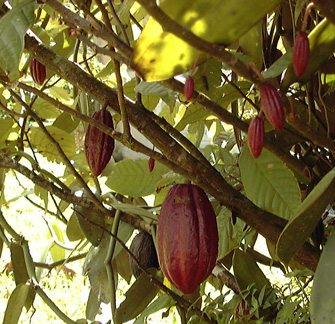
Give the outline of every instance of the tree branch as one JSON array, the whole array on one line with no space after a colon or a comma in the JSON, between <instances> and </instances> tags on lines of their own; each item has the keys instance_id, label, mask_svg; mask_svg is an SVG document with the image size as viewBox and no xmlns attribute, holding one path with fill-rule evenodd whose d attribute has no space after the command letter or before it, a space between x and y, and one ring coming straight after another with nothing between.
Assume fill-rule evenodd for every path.
<instances>
[{"instance_id":1,"label":"tree branch","mask_svg":"<svg viewBox=\"0 0 335 324\"><path fill-rule=\"evenodd\" d=\"M172 161L176 165L180 165L185 169L182 174L189 173L189 179L202 188L237 214L244 221L271 242L275 244L282 230L286 223L284 219L278 217L257 207L242 194L228 184L217 170L209 164L205 165L201 163L190 154L168 134L162 130L160 126L150 117L150 113L143 106L126 101L129 120L140 132L144 133L154 146L158 148L168 160ZM26 36L26 49L34 55L39 61L74 85L93 96L94 98L103 103L108 101L113 110L120 113L117 97L115 91L84 72L79 67L63 58L44 46L39 44L33 38ZM298 262L311 269L315 270L319 257L318 253L314 250L309 245L305 245L296 255ZM171 170L177 170L174 166Z\"/></svg>"}]
</instances>

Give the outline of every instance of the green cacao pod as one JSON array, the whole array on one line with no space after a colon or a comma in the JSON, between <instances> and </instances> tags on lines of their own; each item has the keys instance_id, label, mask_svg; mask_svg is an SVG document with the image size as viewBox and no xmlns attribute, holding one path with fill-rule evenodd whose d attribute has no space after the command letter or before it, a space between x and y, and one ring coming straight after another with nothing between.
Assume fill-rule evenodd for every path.
<instances>
[{"instance_id":1,"label":"green cacao pod","mask_svg":"<svg viewBox=\"0 0 335 324\"><path fill-rule=\"evenodd\" d=\"M130 250L134 255L140 264L143 269L154 268L158 268L159 267L156 249L151 235L144 231L142 231L134 237L130 247ZM142 272L140 268L137 265L133 258L129 256L130 265L133 275L137 278Z\"/></svg>"},{"instance_id":2,"label":"green cacao pod","mask_svg":"<svg viewBox=\"0 0 335 324\"><path fill-rule=\"evenodd\" d=\"M188 294L193 292L211 273L216 263L218 252L218 232L215 213L211 204L206 194L200 187L190 184L177 184L171 188L162 206L157 229L157 246L159 261L162 271L170 282L183 293Z\"/></svg>"},{"instance_id":3,"label":"green cacao pod","mask_svg":"<svg viewBox=\"0 0 335 324\"><path fill-rule=\"evenodd\" d=\"M110 160L114 149L115 143L114 139L93 126L89 125L86 132L85 141L85 152L87 161L90 168L92 172L95 176L99 176L103 171ZM113 120L111 114L105 109L97 111L93 114L92 118L96 120L101 122L112 129L113 129Z\"/></svg>"}]
</instances>

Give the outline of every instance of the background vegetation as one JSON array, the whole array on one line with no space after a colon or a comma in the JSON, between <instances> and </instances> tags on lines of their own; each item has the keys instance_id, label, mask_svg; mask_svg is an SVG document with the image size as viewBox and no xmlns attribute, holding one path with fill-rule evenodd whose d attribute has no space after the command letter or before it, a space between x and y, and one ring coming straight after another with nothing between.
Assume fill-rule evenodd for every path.
<instances>
[{"instance_id":1,"label":"background vegetation","mask_svg":"<svg viewBox=\"0 0 335 324\"><path fill-rule=\"evenodd\" d=\"M110 1L0 0L0 245L4 260L1 284L6 286L3 324L18 323L22 310L25 323L35 309L38 314L31 317L31 324L54 320L44 317L46 307L55 313L55 323L127 322L144 323L151 314L156 314L155 321L190 323L331 323L335 288L331 280L334 258L335 232L331 233L335 190L334 97L335 4L329 0L316 0L312 6L304 0L165 1L139 0ZM185 295L173 288L158 269L147 269L135 280L128 260L137 260L127 249L138 230L151 233L154 239L161 205L170 186L190 180L206 191L216 212L219 231L219 252L217 264L209 278L191 295ZM267 81L278 89L286 112L285 129L278 131L265 120L265 144L261 154L256 160L249 151L247 134L249 122L261 111L259 89ZM84 138L89 124L116 139L113 157L101 175L95 178L85 159ZM292 49L296 34L307 27L311 57L305 73L299 78L295 75L292 63ZM30 62L33 57L46 67L46 79L41 86L34 82ZM107 108L113 114L114 130L92 118L93 112ZM195 88L189 101L183 94L185 79L194 78ZM107 304L110 314L108 319L100 317L100 307ZM148 170L149 156L156 161L153 173Z\"/></svg>"}]
</instances>

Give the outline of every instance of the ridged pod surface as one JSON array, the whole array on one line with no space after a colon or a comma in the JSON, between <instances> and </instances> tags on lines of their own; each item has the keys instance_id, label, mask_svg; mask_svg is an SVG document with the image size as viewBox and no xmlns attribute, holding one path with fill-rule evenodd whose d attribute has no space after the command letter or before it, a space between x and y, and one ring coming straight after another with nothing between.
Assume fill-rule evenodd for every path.
<instances>
[{"instance_id":1,"label":"ridged pod surface","mask_svg":"<svg viewBox=\"0 0 335 324\"><path fill-rule=\"evenodd\" d=\"M34 58L33 57L30 61L30 71L33 79L35 83L39 84L37 85L42 85L44 82L46 78L46 69L44 65Z\"/></svg>"},{"instance_id":2,"label":"ridged pod surface","mask_svg":"<svg viewBox=\"0 0 335 324\"><path fill-rule=\"evenodd\" d=\"M186 100L190 100L192 98L194 91L195 84L194 83L194 79L191 77L189 77L186 81L184 87L184 93Z\"/></svg>"},{"instance_id":3,"label":"ridged pod surface","mask_svg":"<svg viewBox=\"0 0 335 324\"><path fill-rule=\"evenodd\" d=\"M298 77L302 76L304 72L307 67L310 57L310 52L309 41L307 33L303 32L300 32L296 37L293 49L293 57L292 59L295 72Z\"/></svg>"},{"instance_id":4,"label":"ridged pod surface","mask_svg":"<svg viewBox=\"0 0 335 324\"><path fill-rule=\"evenodd\" d=\"M264 137L265 133L264 126L264 120L260 117L256 117L250 122L248 130L248 143L250 151L255 158L258 158L262 151L264 144Z\"/></svg>"},{"instance_id":5,"label":"ridged pod surface","mask_svg":"<svg viewBox=\"0 0 335 324\"><path fill-rule=\"evenodd\" d=\"M268 83L265 83L260 86L260 94L262 109L267 119L277 130L281 130L283 128L285 120L285 112L282 101L278 92L276 88L272 84Z\"/></svg>"},{"instance_id":6,"label":"ridged pod surface","mask_svg":"<svg viewBox=\"0 0 335 324\"><path fill-rule=\"evenodd\" d=\"M99 176L105 168L109 161L113 153L115 142L113 138L107 135L92 125L88 125L88 126L85 138L85 152L87 161L90 168L92 172L95 176ZM94 112L92 118L101 122L112 129L113 129L113 120L111 114L105 109Z\"/></svg>"},{"instance_id":7,"label":"ridged pod surface","mask_svg":"<svg viewBox=\"0 0 335 324\"><path fill-rule=\"evenodd\" d=\"M211 204L206 194L200 187L190 184L177 184L171 188L162 206L157 229L157 247L160 266L167 279L178 289L185 294L192 293L211 273L216 263L218 252L218 232L215 213Z\"/></svg>"}]
</instances>

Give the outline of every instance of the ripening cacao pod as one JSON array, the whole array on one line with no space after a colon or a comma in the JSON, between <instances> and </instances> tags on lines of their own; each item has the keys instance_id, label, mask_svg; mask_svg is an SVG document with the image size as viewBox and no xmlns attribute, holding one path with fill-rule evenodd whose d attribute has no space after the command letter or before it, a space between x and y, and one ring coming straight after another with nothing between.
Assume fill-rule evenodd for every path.
<instances>
[{"instance_id":1,"label":"ripening cacao pod","mask_svg":"<svg viewBox=\"0 0 335 324\"><path fill-rule=\"evenodd\" d=\"M159 263L164 274L171 283L182 292L186 294L191 293L210 275L216 263L218 251L218 232L215 213L211 204L205 192L198 186L191 184L177 184L171 188L162 206L157 228L157 247Z\"/></svg>"},{"instance_id":2,"label":"ripening cacao pod","mask_svg":"<svg viewBox=\"0 0 335 324\"><path fill-rule=\"evenodd\" d=\"M285 120L285 112L283 104L279 94L275 87L269 83L265 83L260 86L260 94L262 109L265 115L268 120L276 129L280 130L283 128Z\"/></svg>"},{"instance_id":3,"label":"ripening cacao pod","mask_svg":"<svg viewBox=\"0 0 335 324\"><path fill-rule=\"evenodd\" d=\"M149 158L148 162L148 166L149 172L152 172L154 170L155 164L155 159L151 158Z\"/></svg>"},{"instance_id":4,"label":"ripening cacao pod","mask_svg":"<svg viewBox=\"0 0 335 324\"><path fill-rule=\"evenodd\" d=\"M259 157L262 151L264 144L264 136L265 132L264 127L264 120L260 117L254 117L256 118L252 119L249 125L248 132L248 143L250 151L255 158Z\"/></svg>"},{"instance_id":5,"label":"ripening cacao pod","mask_svg":"<svg viewBox=\"0 0 335 324\"><path fill-rule=\"evenodd\" d=\"M88 126L85 138L85 152L87 161L90 168L92 172L95 176L99 176L105 168L109 161L113 153L115 143L114 139L101 131L92 125L88 125ZM105 109L97 111L93 114L92 118L96 120L101 122L112 129L113 129L113 120L111 114Z\"/></svg>"},{"instance_id":6,"label":"ripening cacao pod","mask_svg":"<svg viewBox=\"0 0 335 324\"><path fill-rule=\"evenodd\" d=\"M307 33L303 32L300 32L296 37L293 49L293 65L295 72L298 77L302 76L304 72L307 67L310 57L310 52L309 41Z\"/></svg>"},{"instance_id":7,"label":"ripening cacao pod","mask_svg":"<svg viewBox=\"0 0 335 324\"><path fill-rule=\"evenodd\" d=\"M186 100L190 100L192 98L194 91L195 84L194 83L194 79L191 77L189 77L186 81L184 87L184 93Z\"/></svg>"},{"instance_id":8,"label":"ripening cacao pod","mask_svg":"<svg viewBox=\"0 0 335 324\"><path fill-rule=\"evenodd\" d=\"M39 84L37 85L42 85L44 82L46 78L46 69L44 65L34 58L33 57L30 61L30 71L33 79L35 83Z\"/></svg>"},{"instance_id":9,"label":"ripening cacao pod","mask_svg":"<svg viewBox=\"0 0 335 324\"><path fill-rule=\"evenodd\" d=\"M130 250L134 255L140 264L143 269L147 269L152 267L158 269L159 266L157 254L154 243L152 237L148 232L142 231L134 237L130 247ZM137 278L142 272L142 271L132 257L129 254L129 259L130 265L133 275Z\"/></svg>"}]
</instances>

